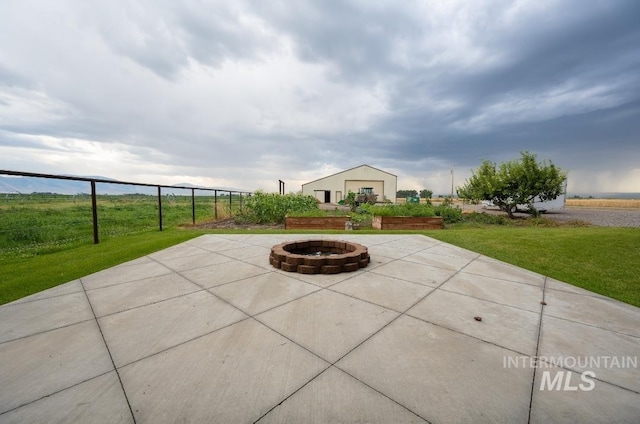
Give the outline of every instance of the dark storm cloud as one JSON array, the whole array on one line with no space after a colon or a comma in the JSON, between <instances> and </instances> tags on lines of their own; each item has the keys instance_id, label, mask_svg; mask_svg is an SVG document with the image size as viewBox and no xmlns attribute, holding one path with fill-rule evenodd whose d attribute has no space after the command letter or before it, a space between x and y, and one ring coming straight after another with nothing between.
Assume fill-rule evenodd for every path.
<instances>
[{"instance_id":1,"label":"dark storm cloud","mask_svg":"<svg viewBox=\"0 0 640 424\"><path fill-rule=\"evenodd\" d=\"M139 169L168 178L173 174L198 177L225 174L225 185L251 188L283 178L301 182L366 162L408 178L446 172L450 168L469 170L485 159L498 161L516 158L525 149L579 173L599 173L603 186L638 187L632 177L640 162L640 49L640 3L633 0L515 2L510 0L478 1L276 1L89 2L69 0L54 4L26 1L0 5L0 38L11 41L0 46L0 149L7 155L23 155L20 164L29 163L29 155L41 148L41 154L30 159L34 166L53 166L42 159L48 151L57 156L56 167L70 166L77 152L96 152L93 167L102 165L98 157L114 157L122 179L132 179Z\"/></svg>"},{"instance_id":2,"label":"dark storm cloud","mask_svg":"<svg viewBox=\"0 0 640 424\"><path fill-rule=\"evenodd\" d=\"M279 30L292 38L297 56L303 60L331 64L334 77L344 78L353 83L360 81L369 81L372 76L381 76L386 73L401 70L392 60L395 45L402 40L410 40L422 32L419 22L407 14L408 10L393 3L377 3L347 2L336 0L322 2L307 1L295 2L280 2L278 8L267 2L259 2L258 7L262 16Z\"/></svg>"},{"instance_id":3,"label":"dark storm cloud","mask_svg":"<svg viewBox=\"0 0 640 424\"><path fill-rule=\"evenodd\" d=\"M153 8L155 4L146 4L130 3L123 5L116 2L108 7L110 12L107 20L98 16L94 23L104 41L117 53L127 57L156 74L164 78L175 78L182 68L187 67L191 59L212 66L220 66L225 60L248 59L259 58L269 47L271 41L269 35L262 33L254 26L258 22L243 20L242 3L220 2L214 6L199 2L189 1L186 2L170 2L160 7Z\"/></svg>"},{"instance_id":4,"label":"dark storm cloud","mask_svg":"<svg viewBox=\"0 0 640 424\"><path fill-rule=\"evenodd\" d=\"M565 9L548 11L545 15L552 23L541 21L525 22L515 33L499 30L500 40L494 35L480 35L479 44L489 39L491 52L500 53L504 60L488 69L466 69L452 68L449 72L423 76L417 72L407 73L390 110L398 111L376 127L382 132L400 135L400 140L389 152L389 157L409 160L418 156L435 156L469 166L483 157L502 159L507 151L514 158L520 149L558 154L556 159L578 167L578 162L571 161L571 153L579 149L599 150L600 146L607 145L612 153L625 148L628 165L639 158L637 103L640 98L640 51L632 46L640 45L639 21L640 3L617 3L617 8L608 3L592 8L583 8L577 3L565 3ZM459 103L459 107L438 111L428 107L428 103L447 100ZM472 121L500 102L505 102L504 109L498 108L483 122ZM579 162L585 167L603 160L595 155L587 162ZM517 114L508 109L510 105L521 108Z\"/></svg>"}]
</instances>

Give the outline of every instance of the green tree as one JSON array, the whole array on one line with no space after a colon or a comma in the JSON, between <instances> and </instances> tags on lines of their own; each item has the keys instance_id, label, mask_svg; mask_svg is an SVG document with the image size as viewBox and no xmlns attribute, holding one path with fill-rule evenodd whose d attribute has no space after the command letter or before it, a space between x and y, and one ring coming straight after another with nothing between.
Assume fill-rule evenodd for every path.
<instances>
[{"instance_id":1,"label":"green tree","mask_svg":"<svg viewBox=\"0 0 640 424\"><path fill-rule=\"evenodd\" d=\"M458 191L458 196L464 199L473 201L490 200L511 218L518 205L527 205L528 211L535 216L539 216L539 212L534 206L534 201L546 201L555 199L563 193L564 181L567 177L566 173L549 161L544 161L540 163L536 160L536 155L525 151L521 153L521 159L501 163L499 166L485 159L479 167Z\"/></svg>"},{"instance_id":2,"label":"green tree","mask_svg":"<svg viewBox=\"0 0 640 424\"><path fill-rule=\"evenodd\" d=\"M415 190L398 190L396 194L396 197L400 198L404 198L416 196L418 195L418 192Z\"/></svg>"},{"instance_id":3,"label":"green tree","mask_svg":"<svg viewBox=\"0 0 640 424\"><path fill-rule=\"evenodd\" d=\"M433 191L426 189L424 189L420 191L420 196L421 198L430 199L433 194Z\"/></svg>"}]
</instances>

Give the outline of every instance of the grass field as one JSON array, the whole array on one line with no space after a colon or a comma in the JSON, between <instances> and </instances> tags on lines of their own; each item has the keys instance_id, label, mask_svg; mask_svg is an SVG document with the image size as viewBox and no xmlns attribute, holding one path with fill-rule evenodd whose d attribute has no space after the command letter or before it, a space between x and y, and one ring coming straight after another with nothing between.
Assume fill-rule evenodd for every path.
<instances>
[{"instance_id":1,"label":"grass field","mask_svg":"<svg viewBox=\"0 0 640 424\"><path fill-rule=\"evenodd\" d=\"M86 195L78 195L36 194L34 195L13 195L0 198L0 259L7 255L24 255L29 256L63 248L78 242L93 243L93 226L91 198ZM159 230L158 200L156 196L144 195L103 195L97 197L97 207L99 239L103 240L116 236ZM164 195L162 199L162 216L163 228L172 228L192 223L192 201L191 196ZM211 221L214 217L214 199L210 196L195 196L196 222ZM239 198L235 197L231 204L228 197L219 196L217 207L219 220L231 215L231 208L239 209Z\"/></svg>"},{"instance_id":2,"label":"grass field","mask_svg":"<svg viewBox=\"0 0 640 424\"><path fill-rule=\"evenodd\" d=\"M606 208L632 208L636 209L640 208L640 199L597 199L566 199L566 205L574 207Z\"/></svg>"}]
</instances>

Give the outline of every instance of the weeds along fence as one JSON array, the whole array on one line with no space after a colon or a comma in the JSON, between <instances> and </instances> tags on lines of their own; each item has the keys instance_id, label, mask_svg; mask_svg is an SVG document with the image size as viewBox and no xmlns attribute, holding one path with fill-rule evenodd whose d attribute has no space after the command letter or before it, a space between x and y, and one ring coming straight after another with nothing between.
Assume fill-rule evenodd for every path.
<instances>
[{"instance_id":1,"label":"weeds along fence","mask_svg":"<svg viewBox=\"0 0 640 424\"><path fill-rule=\"evenodd\" d=\"M90 242L97 243L104 238L147 231L161 231L166 228L212 221L228 218L242 211L243 199L252 193L219 188L208 188L151 184L69 176L52 175L0 170L0 174L17 178L4 177L0 183L0 253L37 248L46 249L74 242Z\"/></svg>"}]
</instances>

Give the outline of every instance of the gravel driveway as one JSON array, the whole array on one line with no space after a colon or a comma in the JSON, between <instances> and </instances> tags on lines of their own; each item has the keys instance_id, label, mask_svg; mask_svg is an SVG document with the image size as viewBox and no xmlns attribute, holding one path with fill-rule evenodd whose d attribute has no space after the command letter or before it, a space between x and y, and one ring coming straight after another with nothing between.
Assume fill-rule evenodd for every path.
<instances>
[{"instance_id":1,"label":"gravel driveway","mask_svg":"<svg viewBox=\"0 0 640 424\"><path fill-rule=\"evenodd\" d=\"M577 221L584 221L596 226L621 227L636 227L640 228L640 209L630 208L600 208L578 207L565 207L565 210L545 212L542 216L562 222ZM477 205L464 205L463 210L467 211L472 210L494 214L506 214L498 209L491 207L487 208ZM530 216L525 213L516 213L515 216L522 217Z\"/></svg>"},{"instance_id":2,"label":"gravel driveway","mask_svg":"<svg viewBox=\"0 0 640 424\"><path fill-rule=\"evenodd\" d=\"M545 214L546 217L562 222L577 220L586 221L597 226L622 227L640 227L640 209L635 209L629 208L625 209L621 208L596 208L574 207L566 207L563 211L551 212Z\"/></svg>"}]
</instances>

